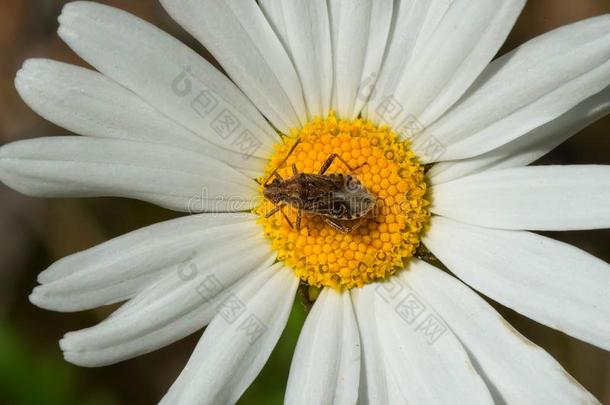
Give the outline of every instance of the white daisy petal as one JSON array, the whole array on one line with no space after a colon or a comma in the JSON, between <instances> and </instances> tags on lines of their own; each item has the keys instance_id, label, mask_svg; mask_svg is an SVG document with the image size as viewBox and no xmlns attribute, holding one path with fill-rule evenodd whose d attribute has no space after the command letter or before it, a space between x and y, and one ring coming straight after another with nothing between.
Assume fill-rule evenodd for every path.
<instances>
[{"instance_id":1,"label":"white daisy petal","mask_svg":"<svg viewBox=\"0 0 610 405\"><path fill-rule=\"evenodd\" d=\"M288 52L287 41L286 23L285 21L283 11L283 0L258 0L259 4L265 16L271 25L274 31L284 46Z\"/></svg>"},{"instance_id":2,"label":"white daisy petal","mask_svg":"<svg viewBox=\"0 0 610 405\"><path fill-rule=\"evenodd\" d=\"M260 9L254 1L228 0L160 0L164 7L173 18L203 44L215 57L225 70L277 129L287 134L291 128L297 128L306 122L306 114L302 91L299 79L287 53Z\"/></svg>"},{"instance_id":3,"label":"white daisy petal","mask_svg":"<svg viewBox=\"0 0 610 405\"><path fill-rule=\"evenodd\" d=\"M367 43L368 33L370 29L371 7L372 2L368 0L328 0L328 9L331 37L331 45L333 60L333 78L332 109L342 118L352 118L354 105L361 79L364 60L367 50Z\"/></svg>"},{"instance_id":4,"label":"white daisy petal","mask_svg":"<svg viewBox=\"0 0 610 405\"><path fill-rule=\"evenodd\" d=\"M256 218L250 214L201 214L181 218L143 228L60 260L39 275L38 280L42 285L35 288L29 299L36 305L46 309L65 312L85 310L122 301L132 297L170 271L172 267L185 261L200 249L218 249L223 248L234 240L241 240L256 235L261 230L256 223Z\"/></svg>"},{"instance_id":5,"label":"white daisy petal","mask_svg":"<svg viewBox=\"0 0 610 405\"><path fill-rule=\"evenodd\" d=\"M356 321L349 292L339 293L326 287L320 295L308 316L299 338L291 366L285 400L285 404L355 404L357 399L360 368L360 345Z\"/></svg>"},{"instance_id":6,"label":"white daisy petal","mask_svg":"<svg viewBox=\"0 0 610 405\"><path fill-rule=\"evenodd\" d=\"M353 119L358 116L366 100L366 95L361 93L361 85L371 80L378 74L386 46L391 21L393 6L392 0L330 0L329 5L331 28L333 38L334 74L334 98L333 107L341 118Z\"/></svg>"},{"instance_id":7,"label":"white daisy petal","mask_svg":"<svg viewBox=\"0 0 610 405\"><path fill-rule=\"evenodd\" d=\"M526 1L524 0L492 1L486 0L453 0L444 14L436 12L446 6L446 2L430 6L431 17L420 30L427 38L416 43L409 61L390 93L399 104L401 111L394 117L383 117L395 127L400 127L399 123L410 116L415 117L426 127L434 122L460 98L498 51L511 30ZM439 22L438 15L442 15Z\"/></svg>"},{"instance_id":8,"label":"white daisy petal","mask_svg":"<svg viewBox=\"0 0 610 405\"><path fill-rule=\"evenodd\" d=\"M333 64L330 27L328 11L326 0L293 0L282 4L286 26L288 48L301 81L309 118L324 117L329 113L333 84Z\"/></svg>"},{"instance_id":9,"label":"white daisy petal","mask_svg":"<svg viewBox=\"0 0 610 405\"><path fill-rule=\"evenodd\" d=\"M475 293L453 277L421 261L413 259L407 270L401 273L401 279L421 295L438 311L467 350L476 368L485 380L497 403L512 404L597 404L597 400L581 386L546 352L532 343L509 325L494 309Z\"/></svg>"},{"instance_id":10,"label":"white daisy petal","mask_svg":"<svg viewBox=\"0 0 610 405\"><path fill-rule=\"evenodd\" d=\"M249 272L257 268L268 269L275 259L275 255L271 252L266 244L257 237L235 237L235 232L227 239L222 233L231 234L229 230L217 228L215 233L223 240L211 245L195 256L167 269L165 276L145 290L97 326L67 334L60 342L66 360L79 366L96 367L112 364L148 353L168 345L193 333L209 323L216 314L219 306L231 293L234 284Z\"/></svg>"},{"instance_id":11,"label":"white daisy petal","mask_svg":"<svg viewBox=\"0 0 610 405\"><path fill-rule=\"evenodd\" d=\"M439 160L464 159L482 154L511 141L559 117L584 100L600 92L610 84L610 15L605 15L565 26L534 39L495 61L487 68L462 101L442 118L424 131L421 139L432 136L446 148ZM416 140L414 148L419 147Z\"/></svg>"},{"instance_id":12,"label":"white daisy petal","mask_svg":"<svg viewBox=\"0 0 610 405\"><path fill-rule=\"evenodd\" d=\"M610 294L607 287L610 283L610 265L572 246L530 232L486 229L463 224L441 217L433 217L429 230L423 240L427 247L454 273L471 286L498 302L534 320L605 349L610 350Z\"/></svg>"},{"instance_id":13,"label":"white daisy petal","mask_svg":"<svg viewBox=\"0 0 610 405\"><path fill-rule=\"evenodd\" d=\"M493 228L543 230L562 230L601 229L610 227L610 166L596 165L573 165L571 166L539 166L512 168L480 173L435 186L432 190L433 203L431 209L433 213L471 224Z\"/></svg>"},{"instance_id":14,"label":"white daisy petal","mask_svg":"<svg viewBox=\"0 0 610 405\"><path fill-rule=\"evenodd\" d=\"M240 284L240 288L219 306L219 313L207 328L183 372L163 399L160 404L204 404L235 403L255 378L262 368L285 327L299 282L291 270L279 263L269 268L255 272Z\"/></svg>"},{"instance_id":15,"label":"white daisy petal","mask_svg":"<svg viewBox=\"0 0 610 405\"><path fill-rule=\"evenodd\" d=\"M163 145L108 139L71 136L43 138L14 142L0 148L0 181L23 194L40 197L92 197L111 196L131 198L150 202L172 210L185 212L206 211L241 211L253 208L257 203L257 183L225 164L200 154Z\"/></svg>"},{"instance_id":16,"label":"white daisy petal","mask_svg":"<svg viewBox=\"0 0 610 405\"><path fill-rule=\"evenodd\" d=\"M351 289L351 294L358 324L361 348L361 363L358 404L377 404L400 403L401 396L400 393L392 383L392 376L387 374L383 359L384 355L377 333L377 329L375 317L375 310L373 301L374 295L367 291L363 291L360 289Z\"/></svg>"},{"instance_id":17,"label":"white daisy petal","mask_svg":"<svg viewBox=\"0 0 610 405\"><path fill-rule=\"evenodd\" d=\"M444 404L449 403L489 404L493 403L491 396L485 384L471 363L466 352L458 340L426 302L397 277L393 277L385 282L366 285L357 293L374 297L368 299L368 304L373 305L375 324L379 344L382 349L384 362L388 372L398 384L402 403Z\"/></svg>"},{"instance_id":18,"label":"white daisy petal","mask_svg":"<svg viewBox=\"0 0 610 405\"><path fill-rule=\"evenodd\" d=\"M50 60L38 59L29 59L18 73L15 82L16 87L24 101L37 113L48 120L73 132L83 135L157 143L196 151L223 161L234 167L254 172L262 173L265 163L263 159L222 148L171 120L153 108L129 90L97 72L76 66Z\"/></svg>"},{"instance_id":19,"label":"white daisy petal","mask_svg":"<svg viewBox=\"0 0 610 405\"><path fill-rule=\"evenodd\" d=\"M386 105L386 100L394 99L394 95L398 84L409 63L416 48L421 48L429 39L450 6L452 0L436 0L423 2L395 1L390 29L384 57L380 72L372 72L366 83L364 81L362 91L365 96L368 92L370 99L363 112L363 116L380 123L386 123L392 120L392 110L390 105Z\"/></svg>"},{"instance_id":20,"label":"white daisy petal","mask_svg":"<svg viewBox=\"0 0 610 405\"><path fill-rule=\"evenodd\" d=\"M558 118L498 148L478 156L463 160L443 162L434 165L427 173L430 183L436 185L480 172L515 167L525 166L537 160L574 135L594 122L604 117L610 113L610 86L605 90L586 100Z\"/></svg>"},{"instance_id":21,"label":"white daisy petal","mask_svg":"<svg viewBox=\"0 0 610 405\"><path fill-rule=\"evenodd\" d=\"M251 156L266 157L272 150L272 146L278 139L276 133L252 104L231 81L191 49L154 26L124 11L96 3L78 1L67 4L59 17L60 25L58 33L67 44L86 61L105 75L131 90L164 115L210 142L236 152L244 152Z\"/></svg>"},{"instance_id":22,"label":"white daisy petal","mask_svg":"<svg viewBox=\"0 0 610 405\"><path fill-rule=\"evenodd\" d=\"M354 109L354 117L364 109L370 96L370 92L374 89L381 70L388 45L395 5L391 0L376 0L372 2L370 18L370 25L371 29L369 34L366 53Z\"/></svg>"}]
</instances>

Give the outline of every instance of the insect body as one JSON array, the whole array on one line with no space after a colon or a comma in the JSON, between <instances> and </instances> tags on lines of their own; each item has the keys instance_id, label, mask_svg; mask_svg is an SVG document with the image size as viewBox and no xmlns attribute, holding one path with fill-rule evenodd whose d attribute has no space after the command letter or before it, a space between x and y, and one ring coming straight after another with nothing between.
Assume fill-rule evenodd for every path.
<instances>
[{"instance_id":1,"label":"insect body","mask_svg":"<svg viewBox=\"0 0 610 405\"><path fill-rule=\"evenodd\" d=\"M325 174L328 169L335 159L340 159L352 172L358 168L352 168L338 155L332 154L327 159L317 174L299 173L296 166L292 166L293 176L284 180L275 170L264 185L264 197L277 206L267 213L266 218L280 212L291 226L293 225L283 211L284 206L290 206L297 209L296 229L300 231L302 212L322 216L327 223L337 230L346 233L354 229L357 225L356 221L370 214L375 207L375 199L355 176L347 174ZM300 141L298 139L284 160L288 158ZM345 221L351 221L351 226L346 226ZM276 177L271 181L271 177Z\"/></svg>"}]
</instances>

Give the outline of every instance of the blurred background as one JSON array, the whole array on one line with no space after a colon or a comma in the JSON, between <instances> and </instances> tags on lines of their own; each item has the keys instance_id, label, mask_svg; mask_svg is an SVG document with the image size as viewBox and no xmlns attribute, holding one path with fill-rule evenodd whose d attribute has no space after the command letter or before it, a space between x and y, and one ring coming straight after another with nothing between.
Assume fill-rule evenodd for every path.
<instances>
[{"instance_id":1,"label":"blurred background","mask_svg":"<svg viewBox=\"0 0 610 405\"><path fill-rule=\"evenodd\" d=\"M36 275L57 259L143 226L172 218L175 214L147 204L120 199L54 200L33 199L21 196L0 184L0 404L152 404L160 399L184 366L200 334L196 334L160 351L113 366L96 369L79 368L64 362L57 342L65 332L93 326L115 308L106 308L77 314L60 314L41 310L30 304L27 298L36 283ZM44 57L84 65L56 36L57 18L65 0L0 0L0 144L26 138L65 134L65 130L54 126L34 114L20 99L13 86L13 78L24 60L31 57ZM493 305L522 333L552 354L572 375L605 404L610 404L610 354L535 323L505 308ZM610 12L610 0L530 0L502 52L507 52L530 38L565 24L585 18ZM305 315L302 305L296 302L288 327L262 373L241 400L240 404L281 404L293 350ZM610 164L610 116L576 136L543 159L539 164ZM114 0L102 2L127 10L157 25L209 58L204 49L170 19L155 0ZM605 260L610 262L610 230L581 232L551 233L547 235L573 244Z\"/></svg>"}]
</instances>

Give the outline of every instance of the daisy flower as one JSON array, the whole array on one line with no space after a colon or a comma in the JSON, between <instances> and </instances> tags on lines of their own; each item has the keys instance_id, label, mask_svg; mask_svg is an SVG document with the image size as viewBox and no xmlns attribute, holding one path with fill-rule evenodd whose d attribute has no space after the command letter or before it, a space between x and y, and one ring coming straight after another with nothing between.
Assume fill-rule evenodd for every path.
<instances>
[{"instance_id":1,"label":"daisy flower","mask_svg":"<svg viewBox=\"0 0 610 405\"><path fill-rule=\"evenodd\" d=\"M37 197L85 197L116 196L142 200L189 215L142 229L56 262L41 274L30 301L44 309L71 312L127 301L98 326L67 334L60 343L67 361L82 366L105 366L159 349L207 326L185 369L161 402L165 404L235 403L262 368L284 328L298 287L313 304L294 353L285 399L288 404L506 403L515 404L599 403L550 356L515 331L474 290L538 322L605 349L610 349L610 267L584 251L531 232L605 228L610 226L610 167L591 165L526 167L610 110L610 15L601 16L553 30L492 61L522 10L525 0L259 0L160 0L168 13L214 55L228 77L180 42L141 19L109 6L79 1L66 5L60 17L59 36L96 71L49 60L27 60L15 83L24 101L44 118L82 136L31 139L6 145L0 149L0 180L17 191ZM438 258L457 278L435 267Z\"/></svg>"}]
</instances>

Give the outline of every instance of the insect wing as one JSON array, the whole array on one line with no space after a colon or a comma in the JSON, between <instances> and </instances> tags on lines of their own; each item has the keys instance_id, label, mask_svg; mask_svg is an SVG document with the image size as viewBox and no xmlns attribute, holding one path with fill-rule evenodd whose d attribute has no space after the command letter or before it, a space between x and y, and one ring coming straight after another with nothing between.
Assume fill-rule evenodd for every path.
<instances>
[{"instance_id":1,"label":"insect wing","mask_svg":"<svg viewBox=\"0 0 610 405\"><path fill-rule=\"evenodd\" d=\"M348 220L361 217L367 213L371 204L371 198L367 191L362 187L358 181L350 177L337 174L331 175L306 175L303 179L307 197L303 199L303 210L336 219Z\"/></svg>"}]
</instances>

